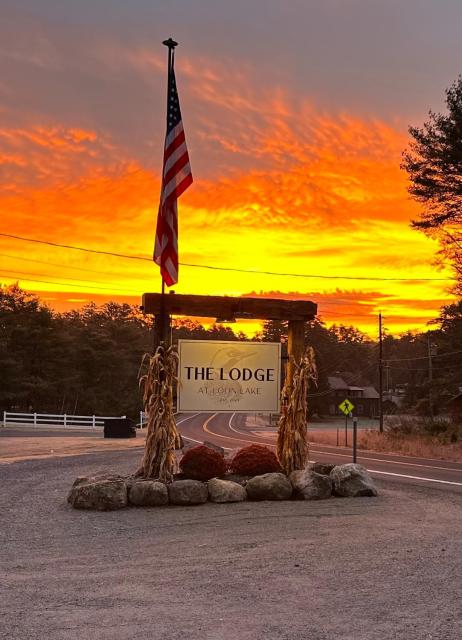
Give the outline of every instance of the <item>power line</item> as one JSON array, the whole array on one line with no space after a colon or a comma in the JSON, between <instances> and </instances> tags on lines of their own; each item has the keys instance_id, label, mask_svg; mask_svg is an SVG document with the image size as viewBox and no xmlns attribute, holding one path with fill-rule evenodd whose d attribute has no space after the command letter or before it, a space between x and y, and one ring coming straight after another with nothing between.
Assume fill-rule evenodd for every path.
<instances>
[{"instance_id":1,"label":"power line","mask_svg":"<svg viewBox=\"0 0 462 640\"><path fill-rule=\"evenodd\" d=\"M24 237L0 232L0 236L12 238L17 240L42 244L55 247L81 251L85 252L122 258L132 259L152 262L152 260L146 257L123 254L101 250L90 249L85 247L61 244L47 241Z\"/></svg>"},{"instance_id":2,"label":"power line","mask_svg":"<svg viewBox=\"0 0 462 640\"><path fill-rule=\"evenodd\" d=\"M394 371L422 371L428 373L429 369L428 367L423 368L396 367L385 365L385 369L390 369ZM442 367L432 367L432 371L445 371L453 369L460 369L460 364L455 364L453 365L449 365Z\"/></svg>"},{"instance_id":3,"label":"power line","mask_svg":"<svg viewBox=\"0 0 462 640\"><path fill-rule=\"evenodd\" d=\"M9 279L24 280L28 282L37 282L62 286L62 285L82 288L84 285L80 284L76 284L68 282L59 282L48 280L38 279L26 277L22 278L16 276L12 276L8 274L15 273L22 273L20 272L9 272L6 269L7 273L4 272L0 273L0 277L4 277ZM124 292L126 296L127 295L135 295L135 293L131 294L127 293L126 289L121 289L105 287L95 286L89 284L85 281L85 287L99 290L116 291Z\"/></svg>"},{"instance_id":4,"label":"power line","mask_svg":"<svg viewBox=\"0 0 462 640\"><path fill-rule=\"evenodd\" d=\"M195 268L199 268L212 270L275 276L305 278L333 280L369 281L426 282L439 281L443 282L454 281L458 280L454 278L400 278L378 277L354 276L331 275L319 274L306 274L283 272L276 272L252 269L243 269L235 267L221 267L210 265L192 263L180 262L180 266ZM119 253L101 250L91 249L84 247L57 243L14 235L0 232L0 236L12 238L17 240L36 243L56 247L82 251L89 253L111 256L120 258L152 262L151 258L140 256Z\"/></svg>"},{"instance_id":5,"label":"power line","mask_svg":"<svg viewBox=\"0 0 462 640\"><path fill-rule=\"evenodd\" d=\"M79 283L79 286L92 286L91 283L93 283L96 285L104 285L100 288L112 291L126 291L126 289L121 289L110 287L105 287L103 282L83 280L76 278L68 277L67 280L71 280L75 282ZM20 271L15 270L15 271L10 270L6 269L5 271L8 273L18 274L28 276L35 276L54 277L47 274L42 274L34 272Z\"/></svg>"},{"instance_id":6,"label":"power line","mask_svg":"<svg viewBox=\"0 0 462 640\"><path fill-rule=\"evenodd\" d=\"M39 264L44 264L51 267L60 267L68 269L74 269L78 271L83 271L91 273L97 273L108 276L113 275L113 274L97 269L90 269L83 267L78 267L71 265L55 262L50 262L46 260L38 260L34 258L26 258L5 253L0 253L0 257L7 258L11 258L14 260L22 260L28 262L35 262ZM323 315L344 316L350 318L355 318L359 316L366 318L374 318L375 316L373 311L370 313L346 313L331 311L324 311L318 315L320 319ZM332 300L325 301L321 300L320 304L338 304ZM19 271L16 273L27 273L30 275L44 275L36 273ZM95 280L90 281L86 280L79 280L79 282L96 282ZM54 277L46 274L43 274L47 277ZM70 280L75 280L75 278L67 278ZM7 268L7 271L11 272L13 271ZM96 283L100 285L104 283ZM313 297L317 297L315 293Z\"/></svg>"},{"instance_id":7,"label":"power line","mask_svg":"<svg viewBox=\"0 0 462 640\"><path fill-rule=\"evenodd\" d=\"M79 267L74 265L70 265L61 263L56 263L37 259L27 258L22 256L0 253L0 257L12 258L11 259L24 261L37 263L55 267L66 268L87 272L96 273L104 275L109 275L107 271L103 271L89 268Z\"/></svg>"},{"instance_id":8,"label":"power line","mask_svg":"<svg viewBox=\"0 0 462 640\"><path fill-rule=\"evenodd\" d=\"M0 257L5 257L13 259L42 264L55 267L66 268L104 275L112 275L106 271L98 270L59 263L52 262L35 259L27 258L20 256L0 253ZM317 314L319 319L326 315L330 315L336 317L340 316L350 318L365 317L375 319L375 314L373 310L370 314L364 313L348 313L328 311L323 311ZM96 281L90 281L77 279L69 277L67 279L79 281L86 284L92 282L96 284L103 284ZM318 304L322 305L329 304L337 304L333 301L324 301L320 300ZM35 273L18 271L17 274L36 275L43 275ZM124 289L111 288L111 290L118 291L127 291ZM47 274L42 274L46 277L54 277ZM12 274L13 270L6 270ZM316 298L315 294L312 298Z\"/></svg>"},{"instance_id":9,"label":"power line","mask_svg":"<svg viewBox=\"0 0 462 640\"><path fill-rule=\"evenodd\" d=\"M390 359L384 359L384 362L400 362L418 360L428 360L428 355L422 356L406 358ZM445 357L462 354L462 349L457 351L437 354L431 356L432 358Z\"/></svg>"},{"instance_id":10,"label":"power line","mask_svg":"<svg viewBox=\"0 0 462 640\"><path fill-rule=\"evenodd\" d=\"M63 268L67 268L92 273L96 273L107 276L112 275L106 271L104 271L76 266L62 263L57 263L15 255L0 253L0 257L4 257L13 259L47 265L48 266ZM372 309L370 313L349 313L328 311L324 311L318 314L318 317L329 315L355 318L359 316L362 317L375 318L375 313ZM346 299L339 298L338 301L333 301L329 300L325 301L321 299L318 303L323 306L326 305L341 304L341 301ZM45 277L53 277L46 274ZM318 297L314 293L313 298ZM41 274L29 274L32 275L43 275Z\"/></svg>"}]
</instances>

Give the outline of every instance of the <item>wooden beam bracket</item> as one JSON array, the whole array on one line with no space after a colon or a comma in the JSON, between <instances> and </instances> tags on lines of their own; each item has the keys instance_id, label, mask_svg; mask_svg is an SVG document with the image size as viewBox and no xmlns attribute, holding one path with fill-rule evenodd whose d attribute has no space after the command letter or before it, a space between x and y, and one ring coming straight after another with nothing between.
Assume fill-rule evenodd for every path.
<instances>
[{"instance_id":1,"label":"wooden beam bracket","mask_svg":"<svg viewBox=\"0 0 462 640\"><path fill-rule=\"evenodd\" d=\"M165 296L165 313L169 315L177 315L231 319L242 318L251 319L300 321L304 322L314 319L317 312L317 305L311 301L297 300L287 300L246 297L212 296L176 294L171 293ZM142 309L144 313L156 315L161 312L161 303L162 293L144 293L142 300Z\"/></svg>"}]
</instances>

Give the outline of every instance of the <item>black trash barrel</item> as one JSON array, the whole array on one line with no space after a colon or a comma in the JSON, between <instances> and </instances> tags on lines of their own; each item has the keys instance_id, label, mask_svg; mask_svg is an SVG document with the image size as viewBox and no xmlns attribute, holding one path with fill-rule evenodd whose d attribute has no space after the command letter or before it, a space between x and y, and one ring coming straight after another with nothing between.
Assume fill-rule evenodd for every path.
<instances>
[{"instance_id":1,"label":"black trash barrel","mask_svg":"<svg viewBox=\"0 0 462 640\"><path fill-rule=\"evenodd\" d=\"M136 438L136 425L135 421L129 418L108 418L104 420L104 438Z\"/></svg>"}]
</instances>

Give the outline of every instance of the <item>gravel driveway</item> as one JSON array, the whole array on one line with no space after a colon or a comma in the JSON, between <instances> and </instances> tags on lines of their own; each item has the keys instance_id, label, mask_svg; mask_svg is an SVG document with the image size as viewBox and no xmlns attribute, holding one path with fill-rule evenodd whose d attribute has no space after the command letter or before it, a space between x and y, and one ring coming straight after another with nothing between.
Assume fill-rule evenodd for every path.
<instances>
[{"instance_id":1,"label":"gravel driveway","mask_svg":"<svg viewBox=\"0 0 462 640\"><path fill-rule=\"evenodd\" d=\"M320 502L248 503L153 509L130 509L106 513L74 511L64 501L74 477L99 470L134 471L141 456L139 449L1 465L1 564L0 637L10 640L122 640L136 638L155 640L335 640L457 640L461 639L462 599L460 595L462 515L461 497L447 489L417 488L392 482L381 482L379 498L335 499Z\"/></svg>"}]
</instances>

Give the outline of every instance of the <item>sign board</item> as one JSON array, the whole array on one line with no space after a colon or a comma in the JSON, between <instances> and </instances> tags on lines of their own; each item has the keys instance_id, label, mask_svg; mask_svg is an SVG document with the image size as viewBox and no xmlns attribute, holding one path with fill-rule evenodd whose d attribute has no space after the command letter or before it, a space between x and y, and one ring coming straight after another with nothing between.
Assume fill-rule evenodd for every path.
<instances>
[{"instance_id":1,"label":"sign board","mask_svg":"<svg viewBox=\"0 0 462 640\"><path fill-rule=\"evenodd\" d=\"M278 413L280 409L280 343L245 342L235 341L178 340L179 358L178 411L245 412L263 412Z\"/></svg>"},{"instance_id":2,"label":"sign board","mask_svg":"<svg viewBox=\"0 0 462 640\"><path fill-rule=\"evenodd\" d=\"M340 410L347 416L353 411L354 407L353 403L348 399L345 399L343 402L338 405Z\"/></svg>"}]
</instances>

